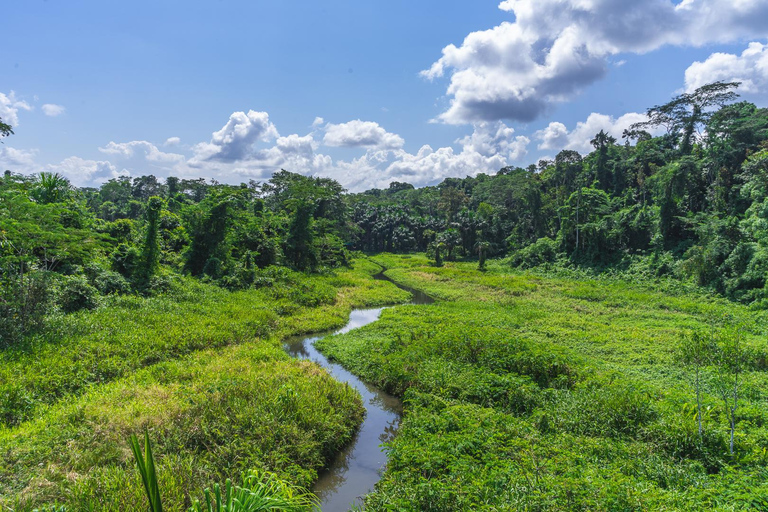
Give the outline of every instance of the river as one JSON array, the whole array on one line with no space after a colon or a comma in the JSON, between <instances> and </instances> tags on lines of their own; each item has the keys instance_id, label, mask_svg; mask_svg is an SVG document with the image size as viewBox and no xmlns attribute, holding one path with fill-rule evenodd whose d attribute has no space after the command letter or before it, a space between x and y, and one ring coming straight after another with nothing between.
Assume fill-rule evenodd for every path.
<instances>
[{"instance_id":1,"label":"river","mask_svg":"<svg viewBox=\"0 0 768 512\"><path fill-rule=\"evenodd\" d=\"M374 486L379 479L386 462L386 455L381 446L395 435L402 416L403 406L399 399L375 387L364 382L340 365L331 362L314 347L315 342L329 335L345 333L377 321L384 308L352 310L347 324L341 329L308 337L290 337L285 344L286 350L292 357L314 361L329 372L336 380L347 383L358 391L362 397L366 412L364 422L349 445L340 453L330 467L320 475L312 490L320 498L322 512L346 512L355 504L360 504L363 496L373 490ZM430 304L435 301L423 292L398 285L381 273L373 278L391 282L412 294L411 304Z\"/></svg>"}]
</instances>

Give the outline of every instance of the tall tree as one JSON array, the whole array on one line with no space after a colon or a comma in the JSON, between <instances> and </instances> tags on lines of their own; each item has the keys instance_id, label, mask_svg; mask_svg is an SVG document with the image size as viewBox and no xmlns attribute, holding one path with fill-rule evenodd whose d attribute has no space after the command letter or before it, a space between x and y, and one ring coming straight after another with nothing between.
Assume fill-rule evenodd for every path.
<instances>
[{"instance_id":1,"label":"tall tree","mask_svg":"<svg viewBox=\"0 0 768 512\"><path fill-rule=\"evenodd\" d=\"M630 130L643 130L649 128L665 127L668 133L672 136L679 139L679 151L684 155L690 154L695 137L696 129L708 121L712 114L711 109L715 107L721 107L736 100L739 95L733 91L739 86L741 82L727 82L719 81L702 86L691 93L686 93L679 95L666 104L651 107L646 113L649 119L643 122L633 124Z\"/></svg>"},{"instance_id":2,"label":"tall tree","mask_svg":"<svg viewBox=\"0 0 768 512\"><path fill-rule=\"evenodd\" d=\"M159 236L160 219L163 206L163 201L160 197L154 196L149 199L145 213L146 231L141 250L141 256L138 276L137 279L139 287L144 288L148 286L152 277L155 275L159 264L160 253Z\"/></svg>"}]
</instances>

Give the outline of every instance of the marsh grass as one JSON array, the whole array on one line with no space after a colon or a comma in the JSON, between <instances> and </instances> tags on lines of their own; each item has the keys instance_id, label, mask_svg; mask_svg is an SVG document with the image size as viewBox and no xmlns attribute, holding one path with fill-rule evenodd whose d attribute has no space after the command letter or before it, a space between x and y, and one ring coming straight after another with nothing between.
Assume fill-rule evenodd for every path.
<instances>
[{"instance_id":1,"label":"marsh grass","mask_svg":"<svg viewBox=\"0 0 768 512\"><path fill-rule=\"evenodd\" d=\"M140 510L147 507L143 487L125 439L133 433L147 431L152 437L157 479L166 512L185 510L204 495L204 489L213 482L237 481L253 472L272 472L292 486L308 487L337 452L350 440L365 413L359 395L311 362L293 360L281 349L282 336L342 326L351 307L397 302L408 296L390 283L372 280L379 267L365 262L352 269L321 276L290 276L290 280L307 280L301 290L310 306L298 305L289 313L277 310L282 301L298 301L287 286L231 293L207 285L185 282L173 295L147 299L126 297L94 312L85 312L58 319L61 337L35 340L0 362L4 389L16 389L30 407L0 429L0 508L22 512L53 503L65 504L68 510ZM336 291L329 300L328 290Z\"/></svg>"},{"instance_id":2,"label":"marsh grass","mask_svg":"<svg viewBox=\"0 0 768 512\"><path fill-rule=\"evenodd\" d=\"M440 300L430 306L400 306L384 310L379 321L355 332L323 339L317 347L359 375L405 398L406 414L398 436L388 445L389 461L384 478L366 501L366 510L738 510L758 506L768 498L768 485L760 477L768 460L768 383L764 317L743 306L703 294L658 290L651 284L552 276L513 271L500 262L488 262L486 272L478 272L473 263L448 263L437 269L418 256L408 258L385 254L374 257L395 281L424 291ZM688 370L677 362L678 347L685 334L694 329L709 329L732 322L746 323L745 344L750 347L749 369L743 375L736 454L730 457L728 415L718 397L706 392L702 397L704 434L698 437L696 396Z\"/></svg>"}]
</instances>

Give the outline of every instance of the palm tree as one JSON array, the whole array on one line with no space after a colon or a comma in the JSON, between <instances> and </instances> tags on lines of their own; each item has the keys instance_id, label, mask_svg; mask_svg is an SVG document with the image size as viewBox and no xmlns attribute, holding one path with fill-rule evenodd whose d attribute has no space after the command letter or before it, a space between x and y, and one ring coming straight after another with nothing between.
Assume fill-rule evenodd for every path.
<instances>
[{"instance_id":1,"label":"palm tree","mask_svg":"<svg viewBox=\"0 0 768 512\"><path fill-rule=\"evenodd\" d=\"M49 204L62 202L66 200L71 189L69 181L63 176L58 173L53 173L41 172L39 176L37 185L32 194L34 199L41 204Z\"/></svg>"}]
</instances>

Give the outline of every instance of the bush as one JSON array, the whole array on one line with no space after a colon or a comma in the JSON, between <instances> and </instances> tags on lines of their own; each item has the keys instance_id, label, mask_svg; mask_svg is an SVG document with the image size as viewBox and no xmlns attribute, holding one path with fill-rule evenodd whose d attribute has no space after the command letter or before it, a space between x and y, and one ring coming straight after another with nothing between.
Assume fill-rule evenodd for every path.
<instances>
[{"instance_id":1,"label":"bush","mask_svg":"<svg viewBox=\"0 0 768 512\"><path fill-rule=\"evenodd\" d=\"M105 295L118 294L125 294L130 292L130 285L126 279L123 276L116 272L110 271L104 271L94 278L93 284L100 293Z\"/></svg>"},{"instance_id":2,"label":"bush","mask_svg":"<svg viewBox=\"0 0 768 512\"><path fill-rule=\"evenodd\" d=\"M130 292L130 285L126 279L120 274L111 270L107 270L95 263L90 263L84 266L84 272L90 284L96 288L102 295L121 294L125 294Z\"/></svg>"},{"instance_id":3,"label":"bush","mask_svg":"<svg viewBox=\"0 0 768 512\"><path fill-rule=\"evenodd\" d=\"M52 296L50 282L50 273L37 270L25 273L23 280L19 280L15 272L9 274L4 278L0 277L0 346L13 344L25 334L38 329L44 325L45 314L50 305Z\"/></svg>"},{"instance_id":4,"label":"bush","mask_svg":"<svg viewBox=\"0 0 768 512\"><path fill-rule=\"evenodd\" d=\"M135 246L126 244L120 244L112 254L112 268L128 279L132 278L139 264L140 256L139 250Z\"/></svg>"},{"instance_id":5,"label":"bush","mask_svg":"<svg viewBox=\"0 0 768 512\"><path fill-rule=\"evenodd\" d=\"M541 238L529 246L522 249L513 254L510 259L510 263L514 266L522 268L530 268L549 263L554 263L557 259L558 243L550 238Z\"/></svg>"},{"instance_id":6,"label":"bush","mask_svg":"<svg viewBox=\"0 0 768 512\"><path fill-rule=\"evenodd\" d=\"M97 289L90 285L84 277L78 276L66 278L61 288L60 296L58 301L61 308L65 313L70 313L82 310L92 310L97 308L99 304L99 293Z\"/></svg>"},{"instance_id":7,"label":"bush","mask_svg":"<svg viewBox=\"0 0 768 512\"><path fill-rule=\"evenodd\" d=\"M214 279L217 279L221 277L223 273L223 263L219 258L213 257L207 260L203 268L203 274Z\"/></svg>"}]
</instances>

